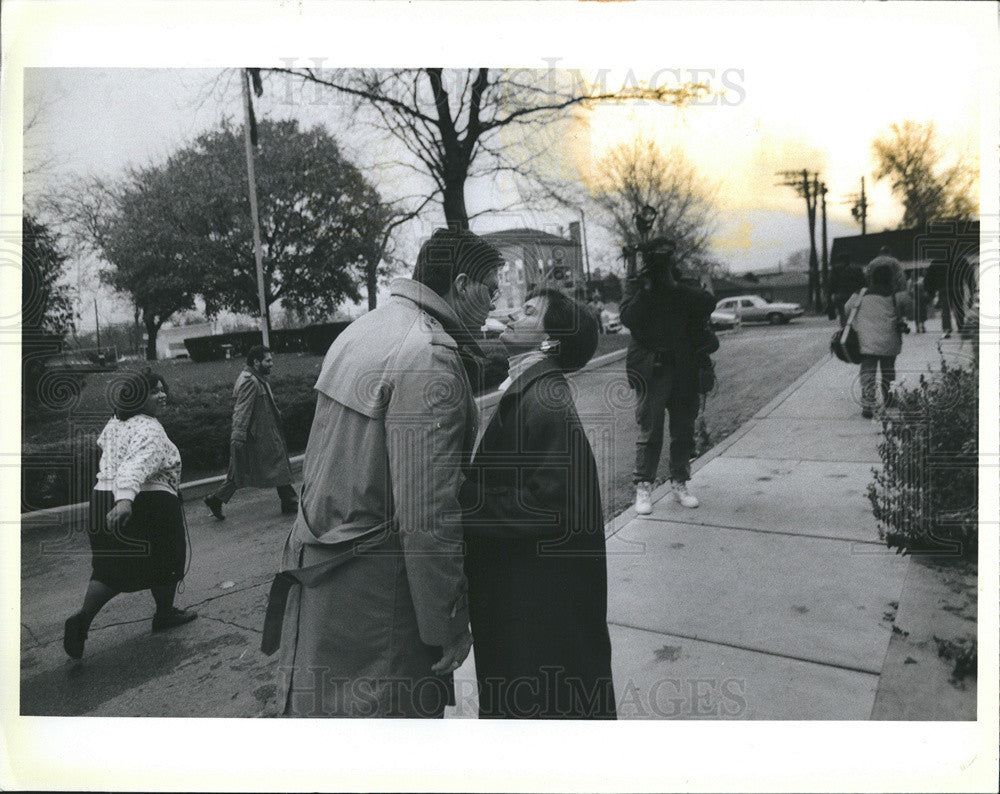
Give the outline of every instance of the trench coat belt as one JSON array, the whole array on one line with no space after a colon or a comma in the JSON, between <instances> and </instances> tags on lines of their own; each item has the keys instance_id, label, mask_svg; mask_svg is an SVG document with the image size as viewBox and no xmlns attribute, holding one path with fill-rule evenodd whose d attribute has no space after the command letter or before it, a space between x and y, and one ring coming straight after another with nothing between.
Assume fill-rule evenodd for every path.
<instances>
[{"instance_id":1,"label":"trench coat belt","mask_svg":"<svg viewBox=\"0 0 1000 794\"><path fill-rule=\"evenodd\" d=\"M386 538L391 530L389 525L382 524L353 539L338 545L344 547L329 559L307 567L279 572L275 577L271 585L265 617L260 650L266 655L272 655L280 646L283 620L289 593L293 585L311 586L351 559L381 544Z\"/></svg>"}]
</instances>

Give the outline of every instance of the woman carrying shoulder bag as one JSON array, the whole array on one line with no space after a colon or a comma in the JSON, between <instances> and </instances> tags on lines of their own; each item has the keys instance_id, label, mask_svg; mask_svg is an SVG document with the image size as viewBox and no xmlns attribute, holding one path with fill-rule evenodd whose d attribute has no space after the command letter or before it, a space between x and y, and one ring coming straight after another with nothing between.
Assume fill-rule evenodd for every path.
<instances>
[{"instance_id":1,"label":"woman carrying shoulder bag","mask_svg":"<svg viewBox=\"0 0 1000 794\"><path fill-rule=\"evenodd\" d=\"M910 332L902 313L909 309L911 302L906 291L894 292L893 281L893 270L889 265L879 264L870 271L870 286L865 294L855 293L844 306L847 313L857 309L853 324L858 337L861 356L860 373L862 392L862 416L867 419L873 418L876 405L875 384L877 371L881 370L881 390L883 408L890 405L890 387L895 378L895 360L902 349L902 333Z\"/></svg>"}]
</instances>

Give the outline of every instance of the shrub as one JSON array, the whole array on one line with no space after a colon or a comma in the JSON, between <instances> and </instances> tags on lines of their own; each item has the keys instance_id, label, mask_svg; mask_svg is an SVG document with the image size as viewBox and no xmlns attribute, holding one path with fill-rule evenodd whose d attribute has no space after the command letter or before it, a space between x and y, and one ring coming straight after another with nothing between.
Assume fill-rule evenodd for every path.
<instances>
[{"instance_id":1,"label":"shrub","mask_svg":"<svg viewBox=\"0 0 1000 794\"><path fill-rule=\"evenodd\" d=\"M197 388L178 389L160 418L168 435L180 451L185 473L221 471L228 466L233 400L231 383ZM21 512L86 501L94 484L99 456L95 441L105 420L104 414L90 431L77 433L72 442L23 445ZM274 379L271 383L277 405L282 414L283 427L290 455L302 452L306 446L315 408L315 374L308 372Z\"/></svg>"},{"instance_id":2,"label":"shrub","mask_svg":"<svg viewBox=\"0 0 1000 794\"><path fill-rule=\"evenodd\" d=\"M942 359L940 372L931 377L921 376L917 388L896 390L898 415L888 414L883 418L883 429L878 451L883 464L882 471L874 470L874 481L869 485L868 492L881 537L888 545L902 553L919 553L975 559L978 543L978 370L974 364L967 367L950 365Z\"/></svg>"}]
</instances>

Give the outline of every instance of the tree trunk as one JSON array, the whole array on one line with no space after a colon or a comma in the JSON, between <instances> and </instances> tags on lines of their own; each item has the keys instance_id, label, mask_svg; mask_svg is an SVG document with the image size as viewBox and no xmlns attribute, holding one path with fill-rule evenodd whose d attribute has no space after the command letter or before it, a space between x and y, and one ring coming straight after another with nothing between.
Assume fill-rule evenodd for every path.
<instances>
[{"instance_id":1,"label":"tree trunk","mask_svg":"<svg viewBox=\"0 0 1000 794\"><path fill-rule=\"evenodd\" d=\"M144 323L147 335L146 352L146 361L157 361L156 340L160 324L155 321L147 319Z\"/></svg>"},{"instance_id":2,"label":"tree trunk","mask_svg":"<svg viewBox=\"0 0 1000 794\"><path fill-rule=\"evenodd\" d=\"M450 229L469 229L469 222L464 193L466 175L464 172L460 174L450 175L446 180L443 193L443 205L446 223Z\"/></svg>"}]
</instances>

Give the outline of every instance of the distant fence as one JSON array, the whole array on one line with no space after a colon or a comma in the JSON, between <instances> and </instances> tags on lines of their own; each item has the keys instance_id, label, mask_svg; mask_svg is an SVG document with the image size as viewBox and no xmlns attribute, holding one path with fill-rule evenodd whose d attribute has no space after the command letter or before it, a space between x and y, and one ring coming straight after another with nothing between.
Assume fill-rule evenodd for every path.
<instances>
[{"instance_id":1,"label":"distant fence","mask_svg":"<svg viewBox=\"0 0 1000 794\"><path fill-rule=\"evenodd\" d=\"M339 334L349 325L349 320L311 325L301 328L272 330L269 335L270 349L274 352L309 352L319 355L323 355ZM192 361L200 362L245 356L252 346L262 344L262 335L259 329L184 339L184 344Z\"/></svg>"}]
</instances>

